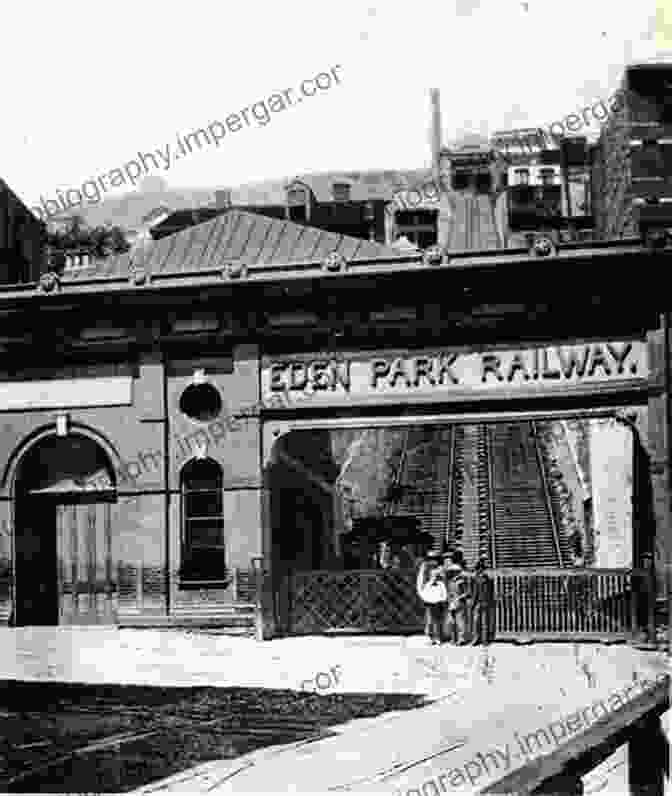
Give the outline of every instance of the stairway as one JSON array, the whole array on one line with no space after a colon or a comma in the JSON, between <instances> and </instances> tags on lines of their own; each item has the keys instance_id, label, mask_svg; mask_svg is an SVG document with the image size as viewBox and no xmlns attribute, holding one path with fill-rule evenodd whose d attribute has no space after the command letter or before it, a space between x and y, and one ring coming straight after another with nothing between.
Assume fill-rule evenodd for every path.
<instances>
[{"instance_id":1,"label":"stairway","mask_svg":"<svg viewBox=\"0 0 672 796\"><path fill-rule=\"evenodd\" d=\"M564 566L558 550L557 533L551 511L544 475L542 470L532 423L514 423L498 423L489 427L489 442L492 459L492 486L496 557L495 566L502 567Z\"/></svg>"},{"instance_id":2,"label":"stairway","mask_svg":"<svg viewBox=\"0 0 672 796\"><path fill-rule=\"evenodd\" d=\"M400 475L401 497L395 509L395 513L415 515L421 522L420 529L431 534L434 538L434 548L442 550L449 526L450 507L452 446L453 429L449 427L425 427L409 430L402 471Z\"/></svg>"},{"instance_id":3,"label":"stairway","mask_svg":"<svg viewBox=\"0 0 672 796\"><path fill-rule=\"evenodd\" d=\"M199 627L203 628L216 629L219 634L234 635L252 635L256 632L257 616L256 592L257 588L257 575L252 569L232 568L229 572L231 580L228 588L195 588L187 589L175 588L171 596L170 611L168 615L132 614L129 610L119 618L119 625L126 627L143 627L147 626L181 628ZM173 577L178 581L178 576L176 572Z\"/></svg>"},{"instance_id":4,"label":"stairway","mask_svg":"<svg viewBox=\"0 0 672 796\"><path fill-rule=\"evenodd\" d=\"M183 605L175 605L168 616L154 615L124 615L119 617L118 626L125 628L206 628L221 635L242 636L254 635L256 628L256 610L254 605L235 604L228 606L219 606L215 608L189 608Z\"/></svg>"}]
</instances>

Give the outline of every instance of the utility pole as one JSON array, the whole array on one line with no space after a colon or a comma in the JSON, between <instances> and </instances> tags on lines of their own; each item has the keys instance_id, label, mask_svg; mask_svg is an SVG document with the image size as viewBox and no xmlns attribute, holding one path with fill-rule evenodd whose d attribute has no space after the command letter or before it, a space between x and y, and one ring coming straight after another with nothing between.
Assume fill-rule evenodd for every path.
<instances>
[{"instance_id":1,"label":"utility pole","mask_svg":"<svg viewBox=\"0 0 672 796\"><path fill-rule=\"evenodd\" d=\"M667 625L668 629L668 644L672 643L672 630L670 626L670 578L672 570L669 558L670 536L672 532L672 403L670 393L672 382L671 364L670 313L668 309L664 309L662 316L664 363L664 383L666 416L665 431L666 449L665 453L667 478L668 504L667 527L661 528L656 527L656 536L659 529L666 537L662 543L663 559L662 563L663 571L663 591L664 603L668 613ZM654 536L653 545L653 556L652 567L655 572L655 545L656 539Z\"/></svg>"},{"instance_id":2,"label":"utility pole","mask_svg":"<svg viewBox=\"0 0 672 796\"><path fill-rule=\"evenodd\" d=\"M441 128L441 118L439 89L434 88L430 90L430 97L432 113L431 118L431 145L432 167L432 177L436 185L440 185L440 177L441 139L442 135Z\"/></svg>"}]
</instances>

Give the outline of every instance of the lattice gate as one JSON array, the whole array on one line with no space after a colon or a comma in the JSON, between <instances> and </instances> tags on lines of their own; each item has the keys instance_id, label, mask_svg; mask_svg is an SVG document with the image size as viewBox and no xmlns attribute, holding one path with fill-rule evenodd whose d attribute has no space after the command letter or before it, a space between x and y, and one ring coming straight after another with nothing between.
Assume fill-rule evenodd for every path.
<instances>
[{"instance_id":1,"label":"lattice gate","mask_svg":"<svg viewBox=\"0 0 672 796\"><path fill-rule=\"evenodd\" d=\"M539 568L489 570L494 584L496 639L515 638L607 640L630 638L638 629L638 601L647 601L646 573L639 570L607 570ZM424 608L416 593L416 576L413 570L364 570L336 571L318 570L293 573L285 581L286 606L282 624L290 634L304 634L334 631L349 632L423 632ZM467 603L467 620L470 607Z\"/></svg>"},{"instance_id":2,"label":"lattice gate","mask_svg":"<svg viewBox=\"0 0 672 796\"><path fill-rule=\"evenodd\" d=\"M416 576L413 571L365 570L335 572L323 570L294 573L288 576L285 586L288 594L288 632L295 634L331 631L354 632L421 632L424 625L424 608L416 593Z\"/></svg>"}]
</instances>

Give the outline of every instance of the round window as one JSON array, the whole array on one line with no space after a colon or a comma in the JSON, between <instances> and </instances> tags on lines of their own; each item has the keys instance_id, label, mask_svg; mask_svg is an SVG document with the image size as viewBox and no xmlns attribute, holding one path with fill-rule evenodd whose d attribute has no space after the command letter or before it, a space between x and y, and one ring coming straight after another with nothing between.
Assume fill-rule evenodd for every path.
<instances>
[{"instance_id":1,"label":"round window","mask_svg":"<svg viewBox=\"0 0 672 796\"><path fill-rule=\"evenodd\" d=\"M180 398L179 407L181 412L191 419L196 421L207 422L215 419L222 412L222 400L219 391L211 384L206 383L204 384L191 384L184 390Z\"/></svg>"}]
</instances>

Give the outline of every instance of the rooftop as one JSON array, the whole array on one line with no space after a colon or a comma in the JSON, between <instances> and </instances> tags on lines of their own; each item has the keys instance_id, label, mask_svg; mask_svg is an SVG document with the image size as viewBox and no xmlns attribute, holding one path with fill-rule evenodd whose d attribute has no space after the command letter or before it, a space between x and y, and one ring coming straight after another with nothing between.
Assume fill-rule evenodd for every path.
<instances>
[{"instance_id":1,"label":"rooftop","mask_svg":"<svg viewBox=\"0 0 672 796\"><path fill-rule=\"evenodd\" d=\"M400 253L394 248L364 240L320 230L315 228L232 208L211 219L127 253L96 262L65 275L64 281L79 280L95 277L118 278L130 275L132 270L141 268L149 275L176 275L209 271L223 268L229 263L241 263L247 265L286 266L293 263L321 260L333 253L341 254L349 260L380 258L397 259Z\"/></svg>"}]
</instances>

